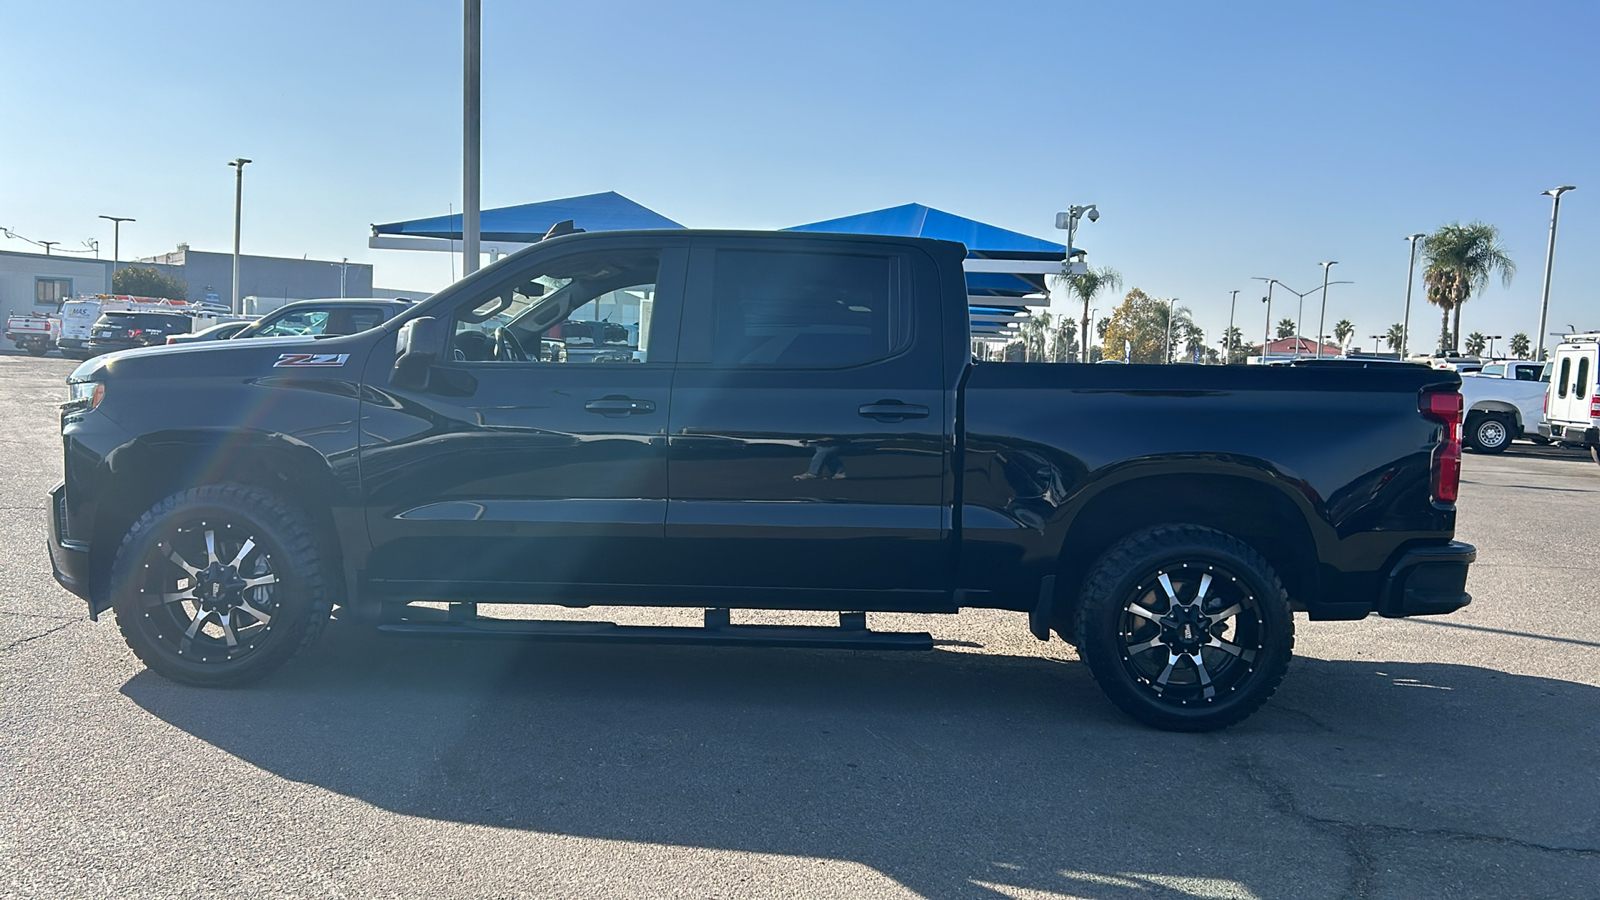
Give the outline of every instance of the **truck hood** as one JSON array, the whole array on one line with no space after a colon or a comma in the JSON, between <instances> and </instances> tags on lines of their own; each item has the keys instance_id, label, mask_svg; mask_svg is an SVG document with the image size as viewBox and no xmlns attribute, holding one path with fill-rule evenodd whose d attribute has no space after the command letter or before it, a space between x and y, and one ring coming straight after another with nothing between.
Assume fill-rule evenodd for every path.
<instances>
[{"instance_id":1,"label":"truck hood","mask_svg":"<svg viewBox=\"0 0 1600 900\"><path fill-rule=\"evenodd\" d=\"M375 330L358 334L314 339L294 336L232 340L202 341L128 349L92 358L75 369L68 378L68 382L103 381L109 378L165 377L184 375L200 378L218 376L229 377L297 373L310 374L310 370L358 378L367 351L383 332Z\"/></svg>"}]
</instances>

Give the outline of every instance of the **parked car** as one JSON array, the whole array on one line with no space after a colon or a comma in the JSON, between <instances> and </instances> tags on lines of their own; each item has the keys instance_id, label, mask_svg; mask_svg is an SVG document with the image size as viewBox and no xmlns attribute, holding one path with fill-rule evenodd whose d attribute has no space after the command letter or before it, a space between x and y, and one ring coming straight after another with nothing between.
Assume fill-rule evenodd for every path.
<instances>
[{"instance_id":1,"label":"parked car","mask_svg":"<svg viewBox=\"0 0 1600 900\"><path fill-rule=\"evenodd\" d=\"M178 300L127 295L93 295L74 298L63 303L61 309L62 328L58 344L63 357L84 360L93 355L88 348L92 330L103 314L111 312L150 312L174 315L193 316L201 310L200 305Z\"/></svg>"},{"instance_id":2,"label":"parked car","mask_svg":"<svg viewBox=\"0 0 1600 900\"><path fill-rule=\"evenodd\" d=\"M89 339L84 349L92 355L139 347L164 345L169 335L190 333L193 321L189 315L168 313L125 311L113 311L102 314L91 329Z\"/></svg>"},{"instance_id":3,"label":"parked car","mask_svg":"<svg viewBox=\"0 0 1600 900\"><path fill-rule=\"evenodd\" d=\"M1539 427L1543 424L1546 385L1538 380L1543 364L1531 362L1505 365L1493 364L1478 373L1463 374L1461 390L1465 412L1463 439L1466 447L1485 453L1499 453L1508 448L1514 439L1542 440Z\"/></svg>"},{"instance_id":4,"label":"parked car","mask_svg":"<svg viewBox=\"0 0 1600 900\"><path fill-rule=\"evenodd\" d=\"M52 316L29 314L9 315L5 324L4 338L13 342L15 346L33 356L43 356L57 347L61 326L60 320Z\"/></svg>"},{"instance_id":5,"label":"parked car","mask_svg":"<svg viewBox=\"0 0 1600 900\"><path fill-rule=\"evenodd\" d=\"M342 337L196 343L84 363L72 374L61 420L66 479L51 492L50 554L57 581L86 600L92 617L111 608L130 647L155 672L192 685L238 685L272 672L318 635L333 608L384 633L432 637L931 650L929 634L869 631L866 612L952 613L971 607L1016 610L1037 638L1069 640L1115 705L1153 727L1192 731L1219 728L1248 716L1275 691L1291 659L1296 610L1314 621L1444 614L1463 607L1472 547L1452 540L1460 469L1460 376L1419 366L1208 367L990 364L972 360L963 246L931 240L850 235L676 231L583 233L548 239L466 278L377 328ZM544 335L566 320L593 320L598 298L621 290L648 301L632 365L540 360ZM704 629L480 617L478 602L707 607ZM733 607L840 611L840 627L730 625Z\"/></svg>"},{"instance_id":6,"label":"parked car","mask_svg":"<svg viewBox=\"0 0 1600 900\"><path fill-rule=\"evenodd\" d=\"M217 323L199 331L186 334L179 334L169 335L166 340L168 345L203 341L224 340L234 337L243 329L253 324L253 320L246 319L242 320Z\"/></svg>"},{"instance_id":7,"label":"parked car","mask_svg":"<svg viewBox=\"0 0 1600 900\"><path fill-rule=\"evenodd\" d=\"M1541 427L1541 433L1555 441L1586 447L1595 461L1600 464L1600 333L1570 334L1558 345L1552 358L1552 373L1546 397L1545 425Z\"/></svg>"},{"instance_id":8,"label":"parked car","mask_svg":"<svg viewBox=\"0 0 1600 900\"><path fill-rule=\"evenodd\" d=\"M266 315L234 335L231 339L295 336L306 337L323 337L353 334L373 328L412 307L411 301L384 299L318 299L292 302Z\"/></svg>"}]
</instances>

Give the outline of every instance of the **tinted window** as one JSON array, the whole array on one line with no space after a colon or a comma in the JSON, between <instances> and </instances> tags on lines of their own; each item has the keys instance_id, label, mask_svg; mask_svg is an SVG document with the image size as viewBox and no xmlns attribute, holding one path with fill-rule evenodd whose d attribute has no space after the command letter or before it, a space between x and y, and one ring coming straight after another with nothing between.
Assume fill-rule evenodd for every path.
<instances>
[{"instance_id":1,"label":"tinted window","mask_svg":"<svg viewBox=\"0 0 1600 900\"><path fill-rule=\"evenodd\" d=\"M1515 379L1521 381L1538 382L1540 379L1541 366L1515 366Z\"/></svg>"},{"instance_id":2,"label":"tinted window","mask_svg":"<svg viewBox=\"0 0 1600 900\"><path fill-rule=\"evenodd\" d=\"M649 363L649 332L655 301L661 256L653 251L628 250L609 254L572 257L551 261L545 271L480 299L456 313L452 354L458 362Z\"/></svg>"},{"instance_id":3,"label":"tinted window","mask_svg":"<svg viewBox=\"0 0 1600 900\"><path fill-rule=\"evenodd\" d=\"M1483 367L1480 373L1486 376L1503 376L1504 372L1504 366L1496 364Z\"/></svg>"},{"instance_id":4,"label":"tinted window","mask_svg":"<svg viewBox=\"0 0 1600 900\"><path fill-rule=\"evenodd\" d=\"M159 330L165 333L183 333L191 331L192 322L188 317L148 313L111 312L104 314L103 319L107 324L115 324L131 328L152 329Z\"/></svg>"},{"instance_id":5,"label":"tinted window","mask_svg":"<svg viewBox=\"0 0 1600 900\"><path fill-rule=\"evenodd\" d=\"M327 310L297 310L285 314L254 333L252 337L289 336L312 336L324 333L329 315Z\"/></svg>"},{"instance_id":6,"label":"tinted window","mask_svg":"<svg viewBox=\"0 0 1600 900\"><path fill-rule=\"evenodd\" d=\"M1576 398L1586 397L1589 381L1590 359L1586 356L1579 361L1573 387Z\"/></svg>"},{"instance_id":7,"label":"tinted window","mask_svg":"<svg viewBox=\"0 0 1600 900\"><path fill-rule=\"evenodd\" d=\"M325 333L342 335L358 333L379 326L384 320L382 310L370 308L336 310Z\"/></svg>"},{"instance_id":8,"label":"tinted window","mask_svg":"<svg viewBox=\"0 0 1600 900\"><path fill-rule=\"evenodd\" d=\"M1558 398L1564 398L1568 396L1569 380L1571 365L1571 358L1568 357L1560 361L1559 373L1557 381Z\"/></svg>"},{"instance_id":9,"label":"tinted window","mask_svg":"<svg viewBox=\"0 0 1600 900\"><path fill-rule=\"evenodd\" d=\"M898 260L883 256L724 250L716 254L713 293L715 318L711 360L719 366L766 366L790 368L841 368L884 359L903 349L909 335L904 323L897 282Z\"/></svg>"}]
</instances>

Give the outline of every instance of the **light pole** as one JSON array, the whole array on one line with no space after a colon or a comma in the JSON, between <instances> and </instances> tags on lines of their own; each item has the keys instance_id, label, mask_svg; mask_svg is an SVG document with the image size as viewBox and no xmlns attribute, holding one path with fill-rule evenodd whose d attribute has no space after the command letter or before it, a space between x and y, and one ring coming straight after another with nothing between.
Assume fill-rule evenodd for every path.
<instances>
[{"instance_id":1,"label":"light pole","mask_svg":"<svg viewBox=\"0 0 1600 900\"><path fill-rule=\"evenodd\" d=\"M1230 301L1230 316L1228 330L1223 341L1224 347L1224 365L1231 364L1231 352L1232 348L1231 343L1233 337L1234 325L1234 317L1237 295L1241 291L1232 289Z\"/></svg>"},{"instance_id":2,"label":"light pole","mask_svg":"<svg viewBox=\"0 0 1600 900\"><path fill-rule=\"evenodd\" d=\"M1487 338L1489 342L1489 357L1492 361L1495 357L1494 348L1494 342L1503 338L1503 336L1497 335L1489 335Z\"/></svg>"},{"instance_id":3,"label":"light pole","mask_svg":"<svg viewBox=\"0 0 1600 900\"><path fill-rule=\"evenodd\" d=\"M479 266L480 185L481 63L481 0L464 0L464 149L463 277L476 272Z\"/></svg>"},{"instance_id":4,"label":"light pole","mask_svg":"<svg viewBox=\"0 0 1600 900\"><path fill-rule=\"evenodd\" d=\"M1538 330L1539 334L1539 342L1535 359L1543 361L1545 352L1545 334L1547 327L1549 293L1553 264L1553 257L1559 212L1559 205L1562 194L1576 188L1570 184L1541 192L1553 198L1552 211L1542 295L1541 307Z\"/></svg>"},{"instance_id":5,"label":"light pole","mask_svg":"<svg viewBox=\"0 0 1600 900\"><path fill-rule=\"evenodd\" d=\"M1098 221L1099 215L1096 204L1070 206L1068 212L1057 213L1055 225L1057 229L1067 230L1068 236L1066 247L1066 264L1069 272L1075 249L1073 245L1075 238L1075 231L1080 218L1086 216L1091 223ZM1088 302L1085 298L1085 311L1083 319L1083 325L1086 337L1088 333L1089 319ZM1090 362L1087 336L1084 345L1083 362Z\"/></svg>"},{"instance_id":6,"label":"light pole","mask_svg":"<svg viewBox=\"0 0 1600 900\"><path fill-rule=\"evenodd\" d=\"M1266 306L1266 325L1264 331L1264 340L1262 354L1263 365L1266 361L1271 337L1271 298L1274 285L1279 283L1276 279L1257 276L1252 276L1252 280L1262 280L1268 282L1268 295L1262 298Z\"/></svg>"},{"instance_id":7,"label":"light pole","mask_svg":"<svg viewBox=\"0 0 1600 900\"><path fill-rule=\"evenodd\" d=\"M1317 358L1321 359L1323 355L1323 344L1322 335L1325 324L1326 303L1329 273L1331 272L1331 266L1337 264L1336 260L1319 263L1324 269L1324 285L1323 283L1319 318Z\"/></svg>"},{"instance_id":8,"label":"light pole","mask_svg":"<svg viewBox=\"0 0 1600 900\"><path fill-rule=\"evenodd\" d=\"M61 243L58 241L39 241L38 243L44 247L46 256L50 256L50 248L55 245Z\"/></svg>"},{"instance_id":9,"label":"light pole","mask_svg":"<svg viewBox=\"0 0 1600 900\"><path fill-rule=\"evenodd\" d=\"M1175 305L1178 298L1174 297L1169 300L1169 314L1167 320L1164 363L1169 365L1172 361L1172 325L1175 314Z\"/></svg>"},{"instance_id":10,"label":"light pole","mask_svg":"<svg viewBox=\"0 0 1600 900\"><path fill-rule=\"evenodd\" d=\"M346 278L348 265L348 258L343 258L340 263L335 264L331 263L328 265L341 268L340 299L346 298L347 294Z\"/></svg>"},{"instance_id":11,"label":"light pole","mask_svg":"<svg viewBox=\"0 0 1600 900\"><path fill-rule=\"evenodd\" d=\"M230 312L235 315L242 314L242 301L240 295L240 235L242 192L242 174L244 166L253 161L247 158L237 158L227 164L236 169L236 185L233 260L233 286Z\"/></svg>"},{"instance_id":12,"label":"light pole","mask_svg":"<svg viewBox=\"0 0 1600 900\"><path fill-rule=\"evenodd\" d=\"M1382 346L1382 342L1385 336L1386 335L1379 335L1375 334L1370 336L1374 343L1374 353L1382 352L1378 349ZM1395 348L1391 347L1391 351Z\"/></svg>"},{"instance_id":13,"label":"light pole","mask_svg":"<svg viewBox=\"0 0 1600 900\"><path fill-rule=\"evenodd\" d=\"M114 225L114 257L112 274L113 276L113 284L120 257L120 224L123 222L132 222L137 220L130 217L124 217L100 215L99 218L106 219L112 221Z\"/></svg>"},{"instance_id":14,"label":"light pole","mask_svg":"<svg viewBox=\"0 0 1600 900\"><path fill-rule=\"evenodd\" d=\"M1404 315L1402 323L1401 342L1399 350L1399 359L1404 360L1407 356L1409 320L1409 314L1414 276L1415 256L1417 241L1425 238L1425 233L1415 233L1404 238L1410 243L1408 266L1408 274Z\"/></svg>"}]
</instances>

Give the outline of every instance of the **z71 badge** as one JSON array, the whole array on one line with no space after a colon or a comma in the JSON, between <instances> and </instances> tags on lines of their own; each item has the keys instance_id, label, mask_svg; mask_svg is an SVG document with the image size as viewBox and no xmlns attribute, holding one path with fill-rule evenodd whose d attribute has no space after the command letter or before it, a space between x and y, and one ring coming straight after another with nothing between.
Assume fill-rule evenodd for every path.
<instances>
[{"instance_id":1,"label":"z71 badge","mask_svg":"<svg viewBox=\"0 0 1600 900\"><path fill-rule=\"evenodd\" d=\"M349 358L349 354L284 353L280 357L273 367L336 367L343 366Z\"/></svg>"}]
</instances>

